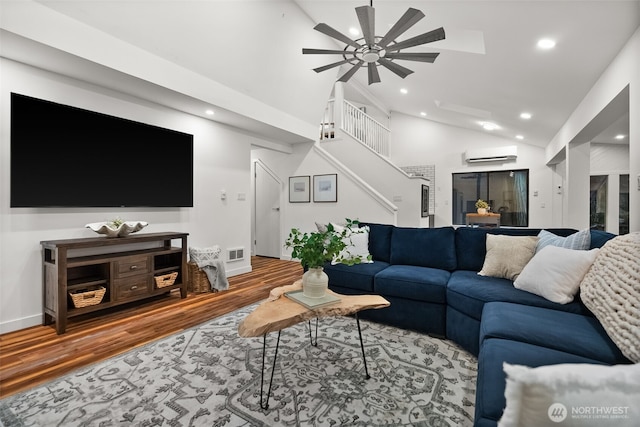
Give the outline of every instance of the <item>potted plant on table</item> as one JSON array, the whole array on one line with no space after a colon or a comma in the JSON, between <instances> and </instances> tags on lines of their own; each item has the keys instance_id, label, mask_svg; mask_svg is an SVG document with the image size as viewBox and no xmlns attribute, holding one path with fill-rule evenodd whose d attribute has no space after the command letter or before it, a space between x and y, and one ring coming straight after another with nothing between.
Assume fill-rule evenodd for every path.
<instances>
[{"instance_id":1,"label":"potted plant on table","mask_svg":"<svg viewBox=\"0 0 640 427\"><path fill-rule=\"evenodd\" d=\"M475 202L475 206L477 209L477 213L482 215L486 215L488 211L489 207L488 203L482 199L478 199L476 203Z\"/></svg>"},{"instance_id":2,"label":"potted plant on table","mask_svg":"<svg viewBox=\"0 0 640 427\"><path fill-rule=\"evenodd\" d=\"M292 249L292 258L300 260L303 267L308 270L303 274L303 295L310 298L318 298L323 297L328 286L328 277L323 270L324 263L332 261L352 265L364 261L358 256L353 256L347 249L352 234L360 232L357 226L360 222L353 220L347 219L345 227L327 224L326 229L322 231L304 233L296 228L292 228L284 247Z\"/></svg>"}]
</instances>

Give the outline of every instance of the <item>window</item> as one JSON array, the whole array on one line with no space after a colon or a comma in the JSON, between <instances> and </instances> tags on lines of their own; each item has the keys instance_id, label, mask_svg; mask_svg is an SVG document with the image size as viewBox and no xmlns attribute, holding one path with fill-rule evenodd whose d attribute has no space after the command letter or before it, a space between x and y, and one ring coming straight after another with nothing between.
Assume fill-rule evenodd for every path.
<instances>
[{"instance_id":1,"label":"window","mask_svg":"<svg viewBox=\"0 0 640 427\"><path fill-rule=\"evenodd\" d=\"M608 175L595 175L590 177L590 228L597 230L606 230L607 195Z\"/></svg>"},{"instance_id":2,"label":"window","mask_svg":"<svg viewBox=\"0 0 640 427\"><path fill-rule=\"evenodd\" d=\"M619 230L618 234L629 234L629 202L630 174L624 174L620 176L620 182L619 186L620 190L619 199Z\"/></svg>"},{"instance_id":3,"label":"window","mask_svg":"<svg viewBox=\"0 0 640 427\"><path fill-rule=\"evenodd\" d=\"M484 172L458 173L452 174L453 178L452 212L453 218L452 223L458 225L466 224L466 213L476 212L475 203L479 198L488 201L491 211L501 215L500 222L502 226L510 226L527 227L529 222L528 212L529 204L529 169L519 170Z\"/></svg>"}]
</instances>

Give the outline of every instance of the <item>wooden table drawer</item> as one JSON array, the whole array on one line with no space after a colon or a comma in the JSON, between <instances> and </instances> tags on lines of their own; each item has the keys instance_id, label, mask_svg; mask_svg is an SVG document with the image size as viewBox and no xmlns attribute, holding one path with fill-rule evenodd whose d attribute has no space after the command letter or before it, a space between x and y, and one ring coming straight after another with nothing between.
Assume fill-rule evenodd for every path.
<instances>
[{"instance_id":1,"label":"wooden table drawer","mask_svg":"<svg viewBox=\"0 0 640 427\"><path fill-rule=\"evenodd\" d=\"M152 288L152 275L145 275L140 277L116 280L114 280L116 300L121 300L148 294Z\"/></svg>"},{"instance_id":2,"label":"wooden table drawer","mask_svg":"<svg viewBox=\"0 0 640 427\"><path fill-rule=\"evenodd\" d=\"M150 273L151 269L151 264L150 260L148 256L139 256L135 257L131 257L120 260L115 262L115 278L121 278L128 277L141 274L146 274Z\"/></svg>"}]
</instances>

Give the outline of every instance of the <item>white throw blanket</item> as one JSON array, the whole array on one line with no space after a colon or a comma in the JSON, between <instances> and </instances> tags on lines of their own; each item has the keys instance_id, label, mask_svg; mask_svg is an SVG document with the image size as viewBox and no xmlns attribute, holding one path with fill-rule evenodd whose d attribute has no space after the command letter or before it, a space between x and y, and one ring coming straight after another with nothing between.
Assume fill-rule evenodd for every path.
<instances>
[{"instance_id":1,"label":"white throw blanket","mask_svg":"<svg viewBox=\"0 0 640 427\"><path fill-rule=\"evenodd\" d=\"M219 259L215 259L211 260L206 260L196 261L196 263L200 269L202 269L206 274L211 285L212 290L227 290L229 286L225 271L224 262Z\"/></svg>"},{"instance_id":2,"label":"white throw blanket","mask_svg":"<svg viewBox=\"0 0 640 427\"><path fill-rule=\"evenodd\" d=\"M227 290L229 286L225 271L224 262L218 258L221 251L220 247L217 245L205 248L199 248L193 247L189 248L189 252L190 260L196 263L198 267L204 271L210 283L212 290Z\"/></svg>"},{"instance_id":3,"label":"white throw blanket","mask_svg":"<svg viewBox=\"0 0 640 427\"><path fill-rule=\"evenodd\" d=\"M618 236L607 242L600 250L591 268L584 278L580 286L582 301L600 322L609 336L627 358L636 363L640 363L640 231L624 235Z\"/></svg>"}]
</instances>

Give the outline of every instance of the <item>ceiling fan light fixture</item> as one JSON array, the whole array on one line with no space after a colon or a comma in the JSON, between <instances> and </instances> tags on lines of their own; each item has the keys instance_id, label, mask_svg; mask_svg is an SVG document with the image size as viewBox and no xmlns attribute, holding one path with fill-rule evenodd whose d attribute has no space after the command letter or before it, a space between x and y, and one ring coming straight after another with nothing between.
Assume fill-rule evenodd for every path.
<instances>
[{"instance_id":1,"label":"ceiling fan light fixture","mask_svg":"<svg viewBox=\"0 0 640 427\"><path fill-rule=\"evenodd\" d=\"M362 54L362 58L365 62L370 63L374 63L378 61L378 59L383 55L380 55L380 51L374 48L366 48L363 52Z\"/></svg>"},{"instance_id":2,"label":"ceiling fan light fixture","mask_svg":"<svg viewBox=\"0 0 640 427\"><path fill-rule=\"evenodd\" d=\"M321 72L346 63L352 64L352 68L342 75L337 81L347 82L360 68L364 67L368 69L368 85L380 82L380 77L376 67L380 65L402 78L406 77L414 71L398 64L396 60L404 60L433 63L440 53L421 53L417 52L405 53L400 50L410 48L445 39L445 33L442 27L399 42L395 40L426 16L418 9L409 8L400 18L386 33L383 37L375 35L375 10L371 2L371 6L362 6L355 9L361 28L362 38L354 40L324 23L317 24L314 29L347 45L343 50L309 49L304 47L302 54L337 54L342 55L344 61L339 61L325 66L314 68L315 72ZM354 28L350 28L348 33L355 35L359 32Z\"/></svg>"}]
</instances>

